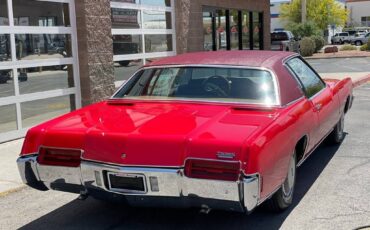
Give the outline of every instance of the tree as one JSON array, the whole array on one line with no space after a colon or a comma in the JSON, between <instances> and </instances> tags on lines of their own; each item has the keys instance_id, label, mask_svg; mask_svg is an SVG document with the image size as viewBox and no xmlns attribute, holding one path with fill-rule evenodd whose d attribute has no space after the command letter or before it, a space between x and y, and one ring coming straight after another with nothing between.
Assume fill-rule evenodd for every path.
<instances>
[{"instance_id":1,"label":"tree","mask_svg":"<svg viewBox=\"0 0 370 230\"><path fill-rule=\"evenodd\" d=\"M327 29L328 25L344 26L347 20L348 15L348 11L337 2L334 0L307 0L307 21L313 22L315 24L322 30ZM293 0L288 4L282 4L280 9L281 13L281 17L288 25L292 23L301 23L301 6L302 0Z\"/></svg>"}]
</instances>

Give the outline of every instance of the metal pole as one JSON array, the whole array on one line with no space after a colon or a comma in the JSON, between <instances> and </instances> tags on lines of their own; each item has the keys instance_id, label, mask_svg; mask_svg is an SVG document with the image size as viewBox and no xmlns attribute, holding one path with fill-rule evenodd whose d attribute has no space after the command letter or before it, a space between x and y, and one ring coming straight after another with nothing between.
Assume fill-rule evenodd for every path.
<instances>
[{"instance_id":1,"label":"metal pole","mask_svg":"<svg viewBox=\"0 0 370 230\"><path fill-rule=\"evenodd\" d=\"M302 21L301 19L302 23L306 23L307 11L307 0L302 0Z\"/></svg>"}]
</instances>

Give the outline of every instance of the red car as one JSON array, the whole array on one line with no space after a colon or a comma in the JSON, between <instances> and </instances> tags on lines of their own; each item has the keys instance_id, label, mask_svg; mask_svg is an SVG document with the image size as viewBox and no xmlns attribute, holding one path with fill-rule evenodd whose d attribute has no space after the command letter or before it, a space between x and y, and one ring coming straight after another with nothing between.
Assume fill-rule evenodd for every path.
<instances>
[{"instance_id":1,"label":"red car","mask_svg":"<svg viewBox=\"0 0 370 230\"><path fill-rule=\"evenodd\" d=\"M292 202L297 168L326 137L334 143L340 143L344 137L343 129L344 117L353 102L351 79L323 81L315 71L297 54L288 52L260 51L193 52L152 62L138 71L108 100L80 109L37 126L28 131L18 162L19 170L24 182L35 189L42 190L50 189L81 194L80 198L91 197L125 202L130 205L144 206L197 207L209 209L220 209L245 212L249 212L265 201L275 210L285 210Z\"/></svg>"}]
</instances>

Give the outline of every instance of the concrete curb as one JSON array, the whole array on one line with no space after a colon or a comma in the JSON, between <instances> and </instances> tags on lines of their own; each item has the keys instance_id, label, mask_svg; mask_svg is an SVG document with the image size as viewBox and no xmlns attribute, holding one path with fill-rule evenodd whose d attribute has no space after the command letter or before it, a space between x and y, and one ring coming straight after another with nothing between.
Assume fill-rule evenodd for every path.
<instances>
[{"instance_id":1,"label":"concrete curb","mask_svg":"<svg viewBox=\"0 0 370 230\"><path fill-rule=\"evenodd\" d=\"M370 74L368 75L363 77L353 82L353 86L356 87L358 87L368 82L369 80L370 82Z\"/></svg>"}]
</instances>

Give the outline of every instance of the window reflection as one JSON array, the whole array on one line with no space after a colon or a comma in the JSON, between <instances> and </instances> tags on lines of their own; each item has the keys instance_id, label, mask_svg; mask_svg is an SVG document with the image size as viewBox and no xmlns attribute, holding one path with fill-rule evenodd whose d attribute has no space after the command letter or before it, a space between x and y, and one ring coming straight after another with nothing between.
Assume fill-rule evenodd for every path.
<instances>
[{"instance_id":1,"label":"window reflection","mask_svg":"<svg viewBox=\"0 0 370 230\"><path fill-rule=\"evenodd\" d=\"M142 53L142 36L140 35L114 35L113 38L113 47L114 55L134 54L138 53Z\"/></svg>"},{"instance_id":2,"label":"window reflection","mask_svg":"<svg viewBox=\"0 0 370 230\"><path fill-rule=\"evenodd\" d=\"M5 26L9 25L8 11L7 6L7 0L0 0L0 26Z\"/></svg>"},{"instance_id":3,"label":"window reflection","mask_svg":"<svg viewBox=\"0 0 370 230\"><path fill-rule=\"evenodd\" d=\"M4 97L13 96L15 95L14 84L12 70L0 70L0 98Z\"/></svg>"},{"instance_id":4,"label":"window reflection","mask_svg":"<svg viewBox=\"0 0 370 230\"><path fill-rule=\"evenodd\" d=\"M0 34L0 62L5 61L10 61L11 59L11 52L10 39L10 35L6 34Z\"/></svg>"},{"instance_id":5,"label":"window reflection","mask_svg":"<svg viewBox=\"0 0 370 230\"><path fill-rule=\"evenodd\" d=\"M39 92L44 91L59 89L64 89L74 87L73 74L73 70L72 65L63 65L61 66L57 66L37 67L24 69L20 69L18 75L23 77L25 80L19 86L20 93L23 94Z\"/></svg>"},{"instance_id":6,"label":"window reflection","mask_svg":"<svg viewBox=\"0 0 370 230\"><path fill-rule=\"evenodd\" d=\"M13 0L14 22L15 25L24 26L70 26L69 13L68 3L62 3L41 1L33 0Z\"/></svg>"},{"instance_id":7,"label":"window reflection","mask_svg":"<svg viewBox=\"0 0 370 230\"><path fill-rule=\"evenodd\" d=\"M70 35L60 34L16 34L15 36L16 48L17 60L29 60L51 58L56 58L71 57L71 39Z\"/></svg>"},{"instance_id":8,"label":"window reflection","mask_svg":"<svg viewBox=\"0 0 370 230\"><path fill-rule=\"evenodd\" d=\"M169 12L148 11L144 11L143 14L144 19L144 23L143 27L146 29L170 29L172 28L171 19L171 13Z\"/></svg>"},{"instance_id":9,"label":"window reflection","mask_svg":"<svg viewBox=\"0 0 370 230\"><path fill-rule=\"evenodd\" d=\"M75 109L73 105L74 103L74 95L69 96L65 96L45 99L27 102L21 103L22 122L23 128L28 128L41 123L48 120L69 112Z\"/></svg>"},{"instance_id":10,"label":"window reflection","mask_svg":"<svg viewBox=\"0 0 370 230\"><path fill-rule=\"evenodd\" d=\"M143 60L139 59L140 60L128 60L118 61L114 63L115 79L117 81L128 80L139 68L143 66Z\"/></svg>"},{"instance_id":11,"label":"window reflection","mask_svg":"<svg viewBox=\"0 0 370 230\"><path fill-rule=\"evenodd\" d=\"M129 29L134 29L141 28L141 17L140 12L139 10L131 9L126 9L112 8L111 11L112 23L112 27L114 28Z\"/></svg>"},{"instance_id":12,"label":"window reflection","mask_svg":"<svg viewBox=\"0 0 370 230\"><path fill-rule=\"evenodd\" d=\"M14 105L7 105L3 106L0 106L0 133L12 131L17 130L16 115L16 106Z\"/></svg>"},{"instance_id":13,"label":"window reflection","mask_svg":"<svg viewBox=\"0 0 370 230\"><path fill-rule=\"evenodd\" d=\"M145 51L149 53L150 52L162 52L171 51L173 50L172 43L172 35L170 34L166 34L168 35L145 35Z\"/></svg>"}]
</instances>

